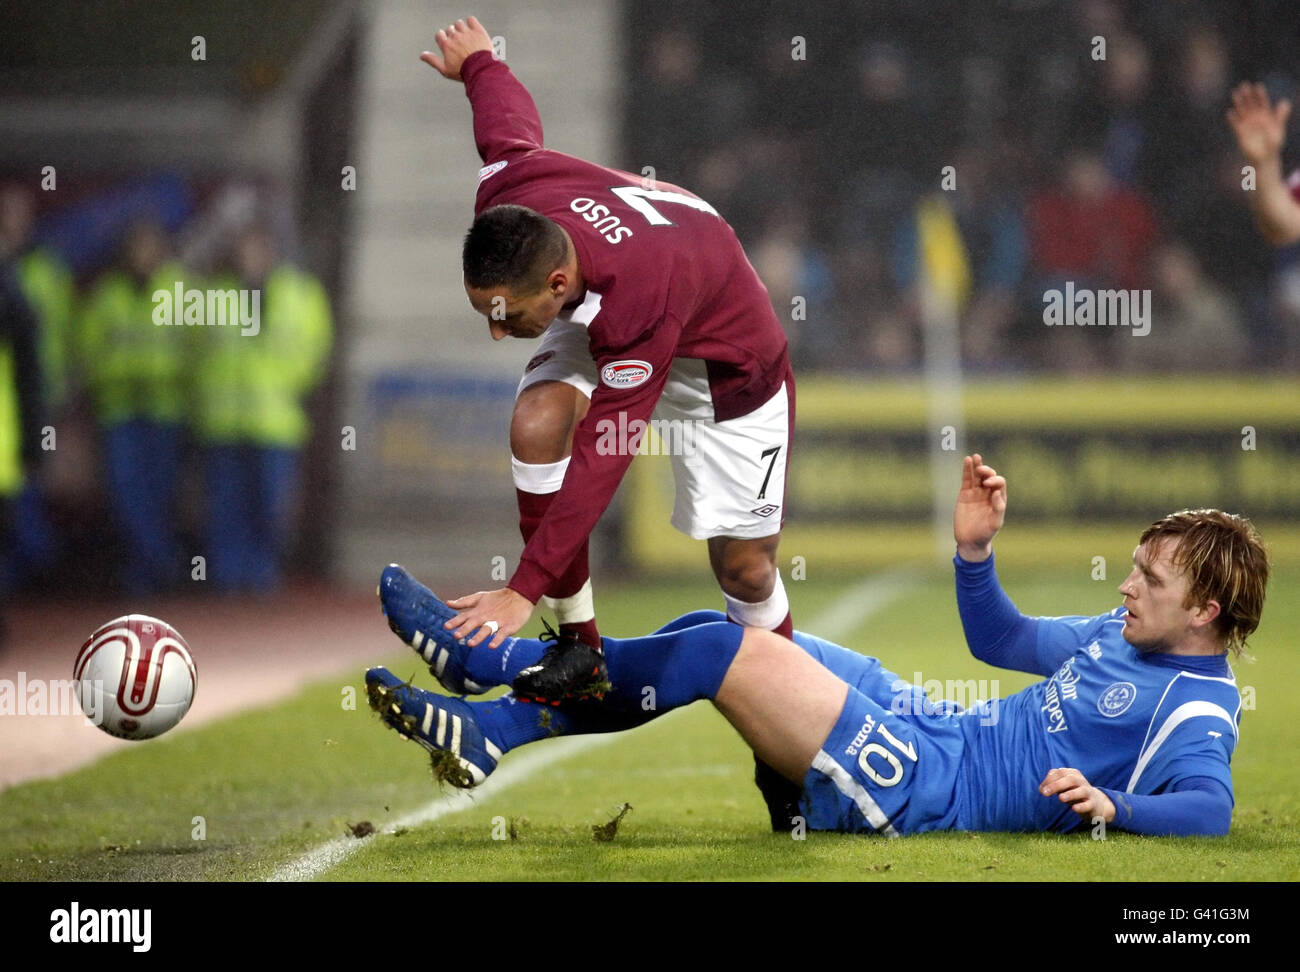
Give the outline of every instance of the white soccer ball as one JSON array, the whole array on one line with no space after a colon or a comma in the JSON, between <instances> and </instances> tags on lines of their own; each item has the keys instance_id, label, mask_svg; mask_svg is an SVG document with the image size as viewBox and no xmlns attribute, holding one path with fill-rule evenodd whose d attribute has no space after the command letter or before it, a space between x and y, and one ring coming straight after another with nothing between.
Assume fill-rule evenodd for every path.
<instances>
[{"instance_id":1,"label":"white soccer ball","mask_svg":"<svg viewBox=\"0 0 1300 972\"><path fill-rule=\"evenodd\" d=\"M170 624L146 615L132 614L107 622L90 635L78 653L73 669L83 713L104 731L120 738L138 740L155 737L174 727L190 708L196 689L196 667L186 642Z\"/></svg>"}]
</instances>

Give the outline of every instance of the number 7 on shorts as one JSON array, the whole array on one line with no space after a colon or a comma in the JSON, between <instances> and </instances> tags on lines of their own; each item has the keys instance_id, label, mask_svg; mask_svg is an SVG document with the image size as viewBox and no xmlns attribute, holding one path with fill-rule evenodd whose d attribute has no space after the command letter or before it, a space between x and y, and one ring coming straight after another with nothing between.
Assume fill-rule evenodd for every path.
<instances>
[{"instance_id":1,"label":"number 7 on shorts","mask_svg":"<svg viewBox=\"0 0 1300 972\"><path fill-rule=\"evenodd\" d=\"M764 450L761 454L761 458L766 459L770 456L771 458L759 492L756 499L764 499L766 491L775 463L778 454L782 447L778 445Z\"/></svg>"}]
</instances>

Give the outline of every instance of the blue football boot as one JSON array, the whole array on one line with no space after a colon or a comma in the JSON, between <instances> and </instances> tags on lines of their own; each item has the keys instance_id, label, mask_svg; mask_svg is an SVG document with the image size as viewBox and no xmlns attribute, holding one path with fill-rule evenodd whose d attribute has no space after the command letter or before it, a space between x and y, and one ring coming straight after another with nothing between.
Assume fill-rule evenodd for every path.
<instances>
[{"instance_id":1,"label":"blue football boot","mask_svg":"<svg viewBox=\"0 0 1300 972\"><path fill-rule=\"evenodd\" d=\"M392 631L419 654L429 666L429 671L445 689L457 695L480 694L490 689L467 678L463 660L468 651L464 639L457 639L442 625L458 613L445 604L429 589L417 581L401 565L389 564L382 573L378 589L382 610Z\"/></svg>"},{"instance_id":2,"label":"blue football boot","mask_svg":"<svg viewBox=\"0 0 1300 972\"><path fill-rule=\"evenodd\" d=\"M503 752L484 735L469 704L463 701L422 690L398 678L384 668L372 668L365 673L368 701L384 723L404 738L416 741L431 754L434 774L438 780L459 788L471 788L479 785L493 772Z\"/></svg>"}]
</instances>

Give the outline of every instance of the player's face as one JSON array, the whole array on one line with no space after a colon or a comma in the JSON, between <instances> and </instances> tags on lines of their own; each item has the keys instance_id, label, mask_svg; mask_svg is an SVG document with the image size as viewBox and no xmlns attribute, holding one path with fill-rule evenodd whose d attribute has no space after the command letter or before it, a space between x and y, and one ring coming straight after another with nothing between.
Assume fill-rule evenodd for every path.
<instances>
[{"instance_id":1,"label":"player's face","mask_svg":"<svg viewBox=\"0 0 1300 972\"><path fill-rule=\"evenodd\" d=\"M548 287L543 287L539 292L529 295L515 295L498 290L473 288L467 285L466 290L472 307L487 318L491 335L495 341L508 337L534 339L540 337L550 325L563 306L562 299L555 296Z\"/></svg>"},{"instance_id":2,"label":"player's face","mask_svg":"<svg viewBox=\"0 0 1300 972\"><path fill-rule=\"evenodd\" d=\"M1194 607L1184 607L1188 591L1188 577L1172 564L1172 555L1176 547L1174 541L1153 539L1135 549L1133 556L1133 570L1118 589L1124 596L1128 613L1122 633L1128 642L1143 651L1166 651L1180 643L1193 629L1192 621L1197 612Z\"/></svg>"}]
</instances>

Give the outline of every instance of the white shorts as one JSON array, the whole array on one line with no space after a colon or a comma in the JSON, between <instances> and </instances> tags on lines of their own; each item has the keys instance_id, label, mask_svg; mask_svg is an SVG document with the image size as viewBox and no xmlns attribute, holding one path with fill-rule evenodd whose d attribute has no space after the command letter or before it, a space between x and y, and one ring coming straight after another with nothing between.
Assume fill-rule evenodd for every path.
<instances>
[{"instance_id":1,"label":"white shorts","mask_svg":"<svg viewBox=\"0 0 1300 972\"><path fill-rule=\"evenodd\" d=\"M657 433L661 445L647 445L671 453L675 483L675 500L671 524L695 540L720 536L744 539L766 537L780 532L786 482L786 462L790 439L789 392L784 383L766 403L746 415L721 422L715 420L705 361L697 359L675 358L665 388L653 412L651 426ZM516 394L539 382L558 381L574 386L589 400L598 382L596 364L590 353L586 328L580 324L556 319L543 335L537 352L528 363Z\"/></svg>"}]
</instances>

